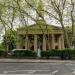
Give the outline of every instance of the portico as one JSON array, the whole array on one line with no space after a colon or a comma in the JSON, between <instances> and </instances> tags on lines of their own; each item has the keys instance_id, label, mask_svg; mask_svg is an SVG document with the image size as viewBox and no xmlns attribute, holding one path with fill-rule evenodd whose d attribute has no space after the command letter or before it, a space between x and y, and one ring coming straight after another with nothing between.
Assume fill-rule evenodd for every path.
<instances>
[{"instance_id":1,"label":"portico","mask_svg":"<svg viewBox=\"0 0 75 75\"><path fill-rule=\"evenodd\" d=\"M18 40L16 48L18 49L18 48L22 49L31 50L37 51L39 49L43 50L47 51L45 50L56 49L61 49L59 50L64 49L64 39L63 32L62 28L54 26L50 25L52 26L49 25L48 24L46 29L46 25L44 25L41 21L39 25L38 24L30 26L28 26L28 32L25 31L27 30L23 27L24 28L20 28L16 31L18 32L17 38L18 36L17 40Z\"/></svg>"}]
</instances>

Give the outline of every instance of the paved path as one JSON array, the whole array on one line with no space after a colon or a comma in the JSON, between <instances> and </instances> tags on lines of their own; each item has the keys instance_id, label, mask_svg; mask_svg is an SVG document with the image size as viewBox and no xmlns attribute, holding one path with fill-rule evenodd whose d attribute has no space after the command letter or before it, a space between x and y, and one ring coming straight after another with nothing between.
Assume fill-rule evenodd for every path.
<instances>
[{"instance_id":1,"label":"paved path","mask_svg":"<svg viewBox=\"0 0 75 75\"><path fill-rule=\"evenodd\" d=\"M17 75L15 74L20 75L75 75L75 63L69 62L60 63L62 62L58 63L60 62L56 63L0 63L0 75L12 75L10 74L15 75L13 74Z\"/></svg>"},{"instance_id":2,"label":"paved path","mask_svg":"<svg viewBox=\"0 0 75 75\"><path fill-rule=\"evenodd\" d=\"M62 63L66 62L69 63L67 62L74 63L75 63L75 60L57 60L45 59L0 59L0 63L30 63L28 62L33 63L39 63L37 62L42 63L59 63L57 62Z\"/></svg>"}]
</instances>

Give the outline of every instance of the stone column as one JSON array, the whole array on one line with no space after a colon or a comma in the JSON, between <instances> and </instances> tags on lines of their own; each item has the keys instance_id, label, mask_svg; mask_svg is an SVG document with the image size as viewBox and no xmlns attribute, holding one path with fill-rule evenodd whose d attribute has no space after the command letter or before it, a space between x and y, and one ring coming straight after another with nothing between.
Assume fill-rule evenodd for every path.
<instances>
[{"instance_id":1,"label":"stone column","mask_svg":"<svg viewBox=\"0 0 75 75\"><path fill-rule=\"evenodd\" d=\"M62 46L61 38L61 34L58 39L58 47L61 51L61 44Z\"/></svg>"},{"instance_id":2,"label":"stone column","mask_svg":"<svg viewBox=\"0 0 75 75\"><path fill-rule=\"evenodd\" d=\"M20 39L19 35L17 35L17 39L16 48L19 49L20 47L20 41L19 43Z\"/></svg>"},{"instance_id":3,"label":"stone column","mask_svg":"<svg viewBox=\"0 0 75 75\"><path fill-rule=\"evenodd\" d=\"M25 48L27 51L28 47L28 36L26 34L25 43Z\"/></svg>"},{"instance_id":4,"label":"stone column","mask_svg":"<svg viewBox=\"0 0 75 75\"><path fill-rule=\"evenodd\" d=\"M34 50L36 53L37 49L37 35L34 35Z\"/></svg>"},{"instance_id":5,"label":"stone column","mask_svg":"<svg viewBox=\"0 0 75 75\"><path fill-rule=\"evenodd\" d=\"M61 47L63 50L65 46L64 45L64 35L62 33L61 38Z\"/></svg>"},{"instance_id":6,"label":"stone column","mask_svg":"<svg viewBox=\"0 0 75 75\"><path fill-rule=\"evenodd\" d=\"M48 47L49 51L51 48L51 37L52 36L48 35L48 45L49 49Z\"/></svg>"},{"instance_id":7,"label":"stone column","mask_svg":"<svg viewBox=\"0 0 75 75\"><path fill-rule=\"evenodd\" d=\"M47 51L46 50L46 35L43 35L43 50Z\"/></svg>"},{"instance_id":8,"label":"stone column","mask_svg":"<svg viewBox=\"0 0 75 75\"><path fill-rule=\"evenodd\" d=\"M55 49L55 38L53 33L52 36L52 49Z\"/></svg>"},{"instance_id":9,"label":"stone column","mask_svg":"<svg viewBox=\"0 0 75 75\"><path fill-rule=\"evenodd\" d=\"M48 39L49 46L48 44L49 47L49 51L51 48L51 42L52 38L51 40L51 34L49 34L49 41Z\"/></svg>"}]
</instances>

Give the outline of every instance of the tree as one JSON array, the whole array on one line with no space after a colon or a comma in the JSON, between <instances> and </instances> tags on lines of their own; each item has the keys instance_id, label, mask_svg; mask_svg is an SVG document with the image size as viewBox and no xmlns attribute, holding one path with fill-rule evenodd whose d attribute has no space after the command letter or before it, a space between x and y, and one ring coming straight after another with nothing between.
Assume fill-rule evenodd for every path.
<instances>
[{"instance_id":1,"label":"tree","mask_svg":"<svg viewBox=\"0 0 75 75\"><path fill-rule=\"evenodd\" d=\"M56 22L61 24L59 25L61 25L64 32L64 38L66 42L68 48L69 46L70 48L70 43L69 38L67 33L68 33L66 29L65 28L65 22L64 20L65 16L65 12L69 12L70 10L70 14L68 15L72 18L70 18L67 16L65 17L69 18L72 24L72 37L74 38L74 21L75 15L74 17L75 7L74 0L70 0L69 1L67 0L43 0L45 1L41 0L11 0L13 1L9 0L4 0L0 1L0 23L2 26L5 32L9 29L8 28L12 31L15 29L16 25L15 21L16 22L17 22L19 28L20 25L23 26L21 25L25 26L25 27L28 32L28 24L29 26L28 21L30 19L35 22L37 22L37 18L36 18L32 15L30 15L32 14L28 12L33 11L34 14L36 12L39 17L41 17L45 24L47 24L44 18L43 11L45 15L46 14L51 18L49 19L53 18L53 19L58 21ZM70 5L72 9L71 11L71 9L67 10L67 7L68 9ZM39 26L43 33L44 35L44 32L40 26L39 24ZM70 1L70 3L70 4L67 3ZM47 7L48 9L45 8ZM47 30L47 25L46 28ZM74 39L72 40L74 41ZM48 30L47 31L48 33ZM7 40L7 37L6 38Z\"/></svg>"},{"instance_id":2,"label":"tree","mask_svg":"<svg viewBox=\"0 0 75 75\"><path fill-rule=\"evenodd\" d=\"M13 31L9 30L7 30L4 36L3 37L3 43L2 41L4 48L5 46L5 50L8 46L8 50L11 50L16 48L16 31L11 32ZM6 37L7 37L7 38L6 39Z\"/></svg>"},{"instance_id":3,"label":"tree","mask_svg":"<svg viewBox=\"0 0 75 75\"><path fill-rule=\"evenodd\" d=\"M75 46L75 21L74 23L75 19L75 13L74 15L75 11L75 1L73 0L71 0L71 5L70 3L71 8L70 13L71 18L72 30L72 44L70 45Z\"/></svg>"},{"instance_id":4,"label":"tree","mask_svg":"<svg viewBox=\"0 0 75 75\"><path fill-rule=\"evenodd\" d=\"M47 10L44 11L48 14L48 15L52 17L56 20L57 20L58 24L59 22L60 24L61 25L64 32L64 36L65 42L68 48L69 46L70 48L70 41L69 43L67 32L64 26L64 10L66 13L66 0L50 0L50 4L47 6L51 7L49 8L53 10L53 12L51 12Z\"/></svg>"}]
</instances>

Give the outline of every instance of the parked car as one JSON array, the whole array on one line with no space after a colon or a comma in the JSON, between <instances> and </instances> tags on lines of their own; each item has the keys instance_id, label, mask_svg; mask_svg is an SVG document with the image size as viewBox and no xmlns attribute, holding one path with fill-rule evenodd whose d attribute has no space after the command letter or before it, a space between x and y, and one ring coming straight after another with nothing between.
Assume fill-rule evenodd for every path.
<instances>
[{"instance_id":1,"label":"parked car","mask_svg":"<svg viewBox=\"0 0 75 75\"><path fill-rule=\"evenodd\" d=\"M27 50L25 49L15 49L11 50L9 53L8 51L8 55L11 55L9 56L14 55L14 52L18 50L22 51L23 50Z\"/></svg>"}]
</instances>

